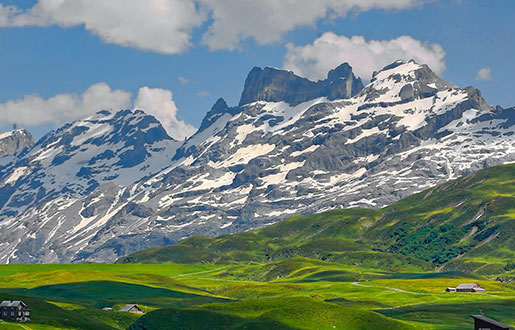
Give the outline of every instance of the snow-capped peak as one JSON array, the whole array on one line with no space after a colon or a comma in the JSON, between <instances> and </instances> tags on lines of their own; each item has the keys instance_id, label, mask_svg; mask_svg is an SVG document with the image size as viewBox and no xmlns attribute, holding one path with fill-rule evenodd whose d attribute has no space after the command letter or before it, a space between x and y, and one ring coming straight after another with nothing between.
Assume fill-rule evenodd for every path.
<instances>
[{"instance_id":1,"label":"snow-capped peak","mask_svg":"<svg viewBox=\"0 0 515 330\"><path fill-rule=\"evenodd\" d=\"M141 111L123 110L115 113L102 111L85 119L75 121L45 135L36 144L23 154L13 158L9 163L0 168L0 182L13 189L11 198L0 201L0 208L9 214L16 214L54 195L59 195L74 198L87 194L103 183L112 182L121 185L128 185L167 166L171 161L180 143L170 138L157 120Z\"/></svg>"},{"instance_id":2,"label":"snow-capped peak","mask_svg":"<svg viewBox=\"0 0 515 330\"><path fill-rule=\"evenodd\" d=\"M382 69L363 90L351 97L339 97L344 94L310 93L294 87L318 84L275 69L255 69L241 106L230 107L221 98L206 116L199 131L183 143L171 140L153 118L137 111L101 112L87 119L69 124L43 138L34 147L0 170L0 262L53 262L112 261L137 249L173 243L192 235L216 235L258 228L293 215L307 214L343 207L381 207L433 185L485 166L515 161L515 109L491 108L474 88L458 88L440 79L426 66L410 61L398 61ZM339 79L350 74L350 67L343 65L327 75L332 85L341 83L337 91L352 91L352 79Z\"/></svg>"}]
</instances>

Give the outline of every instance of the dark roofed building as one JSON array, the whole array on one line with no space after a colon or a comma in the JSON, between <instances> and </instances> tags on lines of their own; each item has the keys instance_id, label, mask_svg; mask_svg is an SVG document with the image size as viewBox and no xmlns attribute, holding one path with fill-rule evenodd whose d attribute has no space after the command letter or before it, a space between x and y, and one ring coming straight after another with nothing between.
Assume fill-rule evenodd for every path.
<instances>
[{"instance_id":1,"label":"dark roofed building","mask_svg":"<svg viewBox=\"0 0 515 330\"><path fill-rule=\"evenodd\" d=\"M485 291L479 284L475 283L470 283L466 284L459 284L456 288L456 292L485 292Z\"/></svg>"},{"instance_id":2,"label":"dark roofed building","mask_svg":"<svg viewBox=\"0 0 515 330\"><path fill-rule=\"evenodd\" d=\"M23 301L13 300L5 300L0 303L0 319L7 321L16 321L21 322L30 321L30 310L27 306Z\"/></svg>"},{"instance_id":3,"label":"dark roofed building","mask_svg":"<svg viewBox=\"0 0 515 330\"><path fill-rule=\"evenodd\" d=\"M472 318L474 318L474 329L477 330L505 330L512 329L514 328L510 326L489 318L482 315L471 315Z\"/></svg>"},{"instance_id":4,"label":"dark roofed building","mask_svg":"<svg viewBox=\"0 0 515 330\"><path fill-rule=\"evenodd\" d=\"M121 309L119 310L122 312L139 313L143 313L143 311L138 305L134 304L127 304Z\"/></svg>"}]
</instances>

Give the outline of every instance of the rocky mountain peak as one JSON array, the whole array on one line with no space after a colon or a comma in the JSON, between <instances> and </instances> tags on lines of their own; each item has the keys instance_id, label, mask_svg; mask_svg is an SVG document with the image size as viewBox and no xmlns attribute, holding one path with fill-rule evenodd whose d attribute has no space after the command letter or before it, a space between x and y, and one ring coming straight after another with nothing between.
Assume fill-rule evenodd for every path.
<instances>
[{"instance_id":1,"label":"rocky mountain peak","mask_svg":"<svg viewBox=\"0 0 515 330\"><path fill-rule=\"evenodd\" d=\"M363 87L361 80L355 77L349 64L345 63L330 71L326 80L322 80L315 82L305 78L296 75L290 71L282 70L269 67L262 69L258 67L253 68L248 75L244 87L239 104L239 106L258 101L278 102L283 101L293 106L297 105L306 101L321 97L326 97L331 100L348 98L357 94Z\"/></svg>"},{"instance_id":2,"label":"rocky mountain peak","mask_svg":"<svg viewBox=\"0 0 515 330\"><path fill-rule=\"evenodd\" d=\"M17 129L3 133L0 133L0 158L8 155L12 155L21 151L25 149L33 146L35 142L33 137L30 132L25 129Z\"/></svg>"},{"instance_id":3,"label":"rocky mountain peak","mask_svg":"<svg viewBox=\"0 0 515 330\"><path fill-rule=\"evenodd\" d=\"M122 110L115 113L102 111L85 119L75 121L47 134L25 152L17 154L0 165L0 195L5 195L6 199L0 199L1 216L7 214L14 215L57 194L63 197L72 198L90 193L100 185L109 182L122 185L130 184L167 166L170 162L180 143L169 137L157 119L139 110Z\"/></svg>"},{"instance_id":4,"label":"rocky mountain peak","mask_svg":"<svg viewBox=\"0 0 515 330\"><path fill-rule=\"evenodd\" d=\"M223 98L219 98L212 107L210 111L206 115L203 120L199 129L199 133L210 126L225 114L234 115L240 111L240 107L229 107L226 102Z\"/></svg>"},{"instance_id":5,"label":"rocky mountain peak","mask_svg":"<svg viewBox=\"0 0 515 330\"><path fill-rule=\"evenodd\" d=\"M327 76L327 80L333 81L342 78L348 78L353 76L352 67L346 62L333 69L329 71Z\"/></svg>"},{"instance_id":6,"label":"rocky mountain peak","mask_svg":"<svg viewBox=\"0 0 515 330\"><path fill-rule=\"evenodd\" d=\"M409 102L418 99L422 99L435 96L438 92L453 89L458 92L462 90L450 83L442 79L437 75L425 64L420 65L413 60L398 60L386 66L381 70L373 73L373 77L370 84L365 87L360 93L360 95L365 95L367 101L382 102L390 103L395 102Z\"/></svg>"}]
</instances>

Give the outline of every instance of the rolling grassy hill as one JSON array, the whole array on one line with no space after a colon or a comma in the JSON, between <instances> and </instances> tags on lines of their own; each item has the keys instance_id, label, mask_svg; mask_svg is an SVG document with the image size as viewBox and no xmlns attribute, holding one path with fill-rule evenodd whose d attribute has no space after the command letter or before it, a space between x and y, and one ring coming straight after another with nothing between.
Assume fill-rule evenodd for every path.
<instances>
[{"instance_id":1,"label":"rolling grassy hill","mask_svg":"<svg viewBox=\"0 0 515 330\"><path fill-rule=\"evenodd\" d=\"M173 246L144 250L120 259L118 263L211 263L224 264L279 261L301 256L336 263L392 271L427 271L432 269L455 270L489 275L496 274L514 274L515 267L515 163L485 169L424 191L379 210L357 209L338 210L309 216L295 217L256 231L222 236L216 238L194 237L184 240Z\"/></svg>"},{"instance_id":2,"label":"rolling grassy hill","mask_svg":"<svg viewBox=\"0 0 515 330\"><path fill-rule=\"evenodd\" d=\"M515 221L515 165L505 165L484 170L427 190L381 210L351 209L293 218L256 231L214 238L192 237L174 246L145 250L122 259L116 264L34 265L0 265L0 299L24 300L32 310L32 321L23 325L10 322L0 322L0 330L21 329L45 330L50 329L119 329L142 330L165 329L360 329L406 329L463 330L472 328L471 314L483 314L509 324L515 324L515 251L513 235ZM445 287L477 282L486 289L486 293L446 293ZM138 303L146 313L142 315L103 310L104 306L117 310L126 303Z\"/></svg>"},{"instance_id":3,"label":"rolling grassy hill","mask_svg":"<svg viewBox=\"0 0 515 330\"><path fill-rule=\"evenodd\" d=\"M35 330L58 329L254 329L375 329L370 324L378 324L385 329L469 329L471 324L468 313L484 313L506 323L515 324L515 283L503 283L477 275L458 272L411 272L387 271L302 257L295 257L271 262L218 265L166 264L112 264L54 265L14 265L0 266L0 299L19 299L25 301L32 310L32 322L21 325L10 322L0 322L0 329L31 329ZM444 287L477 281L488 291L484 294L446 293ZM138 303L146 312L143 316L119 312L102 311L101 307L110 306L116 310L127 303Z\"/></svg>"}]
</instances>

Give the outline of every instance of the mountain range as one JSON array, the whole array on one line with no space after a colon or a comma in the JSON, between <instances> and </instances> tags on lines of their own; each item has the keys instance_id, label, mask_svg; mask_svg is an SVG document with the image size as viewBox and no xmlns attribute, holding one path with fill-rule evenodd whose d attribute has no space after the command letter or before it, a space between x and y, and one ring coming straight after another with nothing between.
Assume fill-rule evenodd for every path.
<instances>
[{"instance_id":1,"label":"mountain range","mask_svg":"<svg viewBox=\"0 0 515 330\"><path fill-rule=\"evenodd\" d=\"M185 263L203 264L210 263L227 264L288 262L297 257L317 259L329 262L395 272L401 268L421 272L438 269L446 271L458 271L483 275L501 274L514 268L515 248L513 213L515 202L515 163L487 168L431 188L378 210L356 208L337 210L306 216L291 218L255 231L221 236L214 238L196 236L184 240L175 245L140 251L120 259L120 263Z\"/></svg>"},{"instance_id":2,"label":"mountain range","mask_svg":"<svg viewBox=\"0 0 515 330\"><path fill-rule=\"evenodd\" d=\"M485 101L478 90L472 87L459 88L441 79L426 66L410 61L397 61L377 72L366 86L353 74L350 65L344 64L329 72L327 79L313 82L286 71L270 68L254 68L247 77L239 105L230 107L220 98L207 114L196 133L182 143L169 137L157 119L139 110L102 111L91 117L68 124L21 148L9 150L0 162L0 263L108 262L148 247L169 245L194 235L214 236L261 228L294 215L305 215L339 208L360 207L377 209L438 184L486 167L515 161L515 108L493 107Z\"/></svg>"}]
</instances>

